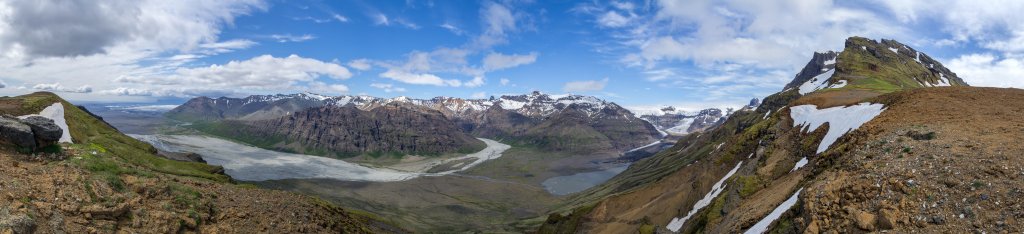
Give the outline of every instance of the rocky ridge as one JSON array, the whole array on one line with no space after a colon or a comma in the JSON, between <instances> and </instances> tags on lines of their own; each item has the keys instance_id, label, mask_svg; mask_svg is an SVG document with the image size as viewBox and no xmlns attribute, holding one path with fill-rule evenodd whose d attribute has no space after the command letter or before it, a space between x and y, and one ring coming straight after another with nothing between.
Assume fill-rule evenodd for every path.
<instances>
[{"instance_id":1,"label":"rocky ridge","mask_svg":"<svg viewBox=\"0 0 1024 234\"><path fill-rule=\"evenodd\" d=\"M968 88L956 75L924 55L891 40L876 41L855 37L847 40L847 47L835 56L834 66L824 66L832 55L818 53L805 70L784 90L768 97L758 107L737 111L714 130L685 136L671 148L638 162L608 182L570 198L564 209L545 218L538 233L669 233L673 232L692 233L817 233L834 231L859 233L876 231L990 233L1022 231L1017 225L1018 187L1015 171L1022 165L1019 159L1009 156L1024 153L1024 148L1009 141L1020 138L1024 109L1017 100L1024 95L1019 89ZM797 122L797 109L844 110L855 106L881 106L879 114L833 139L825 139L833 129L849 125L845 122L827 122L814 129ZM797 90L806 83L826 81L809 92ZM839 113L834 121L860 117ZM933 87L942 84L955 87Z\"/></svg>"}]
</instances>

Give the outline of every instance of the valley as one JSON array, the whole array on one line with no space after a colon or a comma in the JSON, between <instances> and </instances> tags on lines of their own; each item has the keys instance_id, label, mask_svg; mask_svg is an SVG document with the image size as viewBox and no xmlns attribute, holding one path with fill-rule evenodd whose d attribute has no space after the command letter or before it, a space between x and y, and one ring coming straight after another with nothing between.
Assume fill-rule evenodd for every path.
<instances>
[{"instance_id":1,"label":"valley","mask_svg":"<svg viewBox=\"0 0 1024 234\"><path fill-rule=\"evenodd\" d=\"M226 174L237 180L267 188L299 192L319 197L341 206L366 212L414 231L437 232L458 232L476 230L488 230L510 232L526 232L538 222L536 218L544 215L562 202L566 196L604 182L625 169L631 161L651 155L667 143L648 143L616 154L614 150L582 151L557 151L512 140L506 143L480 138L488 146L477 152L460 155L456 153L439 156L385 155L367 160L362 157L336 158L275 151L252 146L242 141L222 139L193 128L186 122L162 117L161 111L126 111L122 108L111 108L107 106L89 106L95 112L116 127L124 126L129 135L153 145L162 152L181 152L198 153L208 164L224 166ZM473 222L466 222L467 214L472 214Z\"/></svg>"}]
</instances>

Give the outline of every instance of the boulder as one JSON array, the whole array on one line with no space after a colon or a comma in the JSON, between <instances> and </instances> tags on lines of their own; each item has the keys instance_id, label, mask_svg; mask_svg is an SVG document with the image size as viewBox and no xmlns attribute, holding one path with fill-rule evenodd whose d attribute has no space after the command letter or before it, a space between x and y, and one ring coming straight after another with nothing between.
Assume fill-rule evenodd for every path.
<instances>
[{"instance_id":1,"label":"boulder","mask_svg":"<svg viewBox=\"0 0 1024 234\"><path fill-rule=\"evenodd\" d=\"M0 210L0 233L5 233L9 232L14 233L33 233L36 229L36 225L34 220L30 216L23 214L11 214L6 210Z\"/></svg>"},{"instance_id":2,"label":"boulder","mask_svg":"<svg viewBox=\"0 0 1024 234\"><path fill-rule=\"evenodd\" d=\"M6 116L0 116L0 140L8 142L18 147L32 149L36 149L36 141L31 127L15 118Z\"/></svg>"},{"instance_id":3,"label":"boulder","mask_svg":"<svg viewBox=\"0 0 1024 234\"><path fill-rule=\"evenodd\" d=\"M29 126L40 144L40 146L47 145L51 143L56 142L60 139L64 131L51 119L39 116L31 116L26 118L21 120L21 121Z\"/></svg>"},{"instance_id":4,"label":"boulder","mask_svg":"<svg viewBox=\"0 0 1024 234\"><path fill-rule=\"evenodd\" d=\"M875 224L877 220L876 215L863 211L859 211L855 216L857 227L863 230L870 231L874 231L876 227L875 228Z\"/></svg>"}]
</instances>

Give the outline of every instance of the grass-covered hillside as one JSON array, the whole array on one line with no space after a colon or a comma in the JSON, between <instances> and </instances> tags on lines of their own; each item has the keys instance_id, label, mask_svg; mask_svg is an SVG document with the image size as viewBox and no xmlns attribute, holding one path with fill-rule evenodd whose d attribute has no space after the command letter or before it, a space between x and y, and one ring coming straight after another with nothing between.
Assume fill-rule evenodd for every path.
<instances>
[{"instance_id":1,"label":"grass-covered hillside","mask_svg":"<svg viewBox=\"0 0 1024 234\"><path fill-rule=\"evenodd\" d=\"M156 155L153 147L122 134L106 123L51 93L40 92L21 96L0 98L0 113L15 116L34 114L55 103L62 103L73 143L61 143L59 148L40 152L22 153L9 146L0 147L0 218L0 233L113 233L118 232L141 233L221 232L232 233L283 232L383 233L404 231L362 215L356 215L317 199L286 192L257 189L252 186L232 183L230 177L222 173L222 168L201 163L172 161Z\"/></svg>"}]
</instances>

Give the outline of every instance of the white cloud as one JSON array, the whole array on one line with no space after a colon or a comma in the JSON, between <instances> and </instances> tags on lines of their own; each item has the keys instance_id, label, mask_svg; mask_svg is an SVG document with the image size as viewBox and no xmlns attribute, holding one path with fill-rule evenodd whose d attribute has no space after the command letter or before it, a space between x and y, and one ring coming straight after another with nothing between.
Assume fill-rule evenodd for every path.
<instances>
[{"instance_id":1,"label":"white cloud","mask_svg":"<svg viewBox=\"0 0 1024 234\"><path fill-rule=\"evenodd\" d=\"M407 89L401 87L397 87L392 84L374 83L373 83L369 86L380 89L387 93L396 92L405 92L406 90Z\"/></svg>"},{"instance_id":2,"label":"white cloud","mask_svg":"<svg viewBox=\"0 0 1024 234\"><path fill-rule=\"evenodd\" d=\"M78 93L90 93L93 91L92 87L88 85L84 85L77 88L67 88L59 83L51 83L47 84L45 83L43 84L37 84L32 87L32 89L44 91L55 92Z\"/></svg>"},{"instance_id":3,"label":"white cloud","mask_svg":"<svg viewBox=\"0 0 1024 234\"><path fill-rule=\"evenodd\" d=\"M505 86L509 84L510 82L510 80L505 78L501 78L503 79L500 79L500 84L503 86Z\"/></svg>"},{"instance_id":4,"label":"white cloud","mask_svg":"<svg viewBox=\"0 0 1024 234\"><path fill-rule=\"evenodd\" d=\"M297 35L287 34L275 34L268 36L271 38L277 41L282 43L289 42L301 42L311 40L316 38L316 37L310 34Z\"/></svg>"},{"instance_id":5,"label":"white cloud","mask_svg":"<svg viewBox=\"0 0 1024 234\"><path fill-rule=\"evenodd\" d=\"M126 84L146 85L146 88L120 87L107 92L111 94L132 95L139 95L150 94L156 96L186 96L195 93L231 93L238 90L257 91L280 91L310 89L337 92L347 92L347 87L340 84L327 84L322 81L326 78L334 80L342 80L350 78L352 74L349 70L338 64L292 55L280 58L269 55L261 55L248 60L232 61L222 65L217 64L206 67L184 68L177 68L171 75L151 76L123 76L116 79L119 83Z\"/></svg>"},{"instance_id":6,"label":"white cloud","mask_svg":"<svg viewBox=\"0 0 1024 234\"><path fill-rule=\"evenodd\" d=\"M476 92L472 94L470 98L477 99L482 99L487 97L486 92Z\"/></svg>"},{"instance_id":7,"label":"white cloud","mask_svg":"<svg viewBox=\"0 0 1024 234\"><path fill-rule=\"evenodd\" d=\"M445 86L454 82L450 81L447 81L435 75L426 73L420 74L411 73L397 70L389 70L380 74L381 77L390 79L405 83L412 84L428 85L441 86Z\"/></svg>"},{"instance_id":8,"label":"white cloud","mask_svg":"<svg viewBox=\"0 0 1024 234\"><path fill-rule=\"evenodd\" d=\"M533 52L523 55L514 54L508 55L497 53L491 53L486 56L483 61L483 69L490 71L505 69L533 63L536 61L538 54L537 52Z\"/></svg>"},{"instance_id":9,"label":"white cloud","mask_svg":"<svg viewBox=\"0 0 1024 234\"><path fill-rule=\"evenodd\" d=\"M352 68L357 70L364 71L371 69L372 67L369 60L367 59L357 59L349 62L347 65Z\"/></svg>"},{"instance_id":10,"label":"white cloud","mask_svg":"<svg viewBox=\"0 0 1024 234\"><path fill-rule=\"evenodd\" d=\"M307 91L311 91L319 93L328 94L341 94L348 93L349 89L348 87L342 84L328 84L323 82L317 81L310 82L305 89Z\"/></svg>"},{"instance_id":11,"label":"white cloud","mask_svg":"<svg viewBox=\"0 0 1024 234\"><path fill-rule=\"evenodd\" d=\"M603 26L608 27L621 27L625 26L629 23L631 19L624 16L614 11L608 11L603 15L598 18L598 23Z\"/></svg>"},{"instance_id":12,"label":"white cloud","mask_svg":"<svg viewBox=\"0 0 1024 234\"><path fill-rule=\"evenodd\" d=\"M565 92L580 92L599 91L604 89L608 82L608 78L605 78L601 80L594 80L574 81L565 83L562 90Z\"/></svg>"},{"instance_id":13,"label":"white cloud","mask_svg":"<svg viewBox=\"0 0 1024 234\"><path fill-rule=\"evenodd\" d=\"M349 20L348 18L342 15L335 13L331 16L339 22L348 22Z\"/></svg>"},{"instance_id":14,"label":"white cloud","mask_svg":"<svg viewBox=\"0 0 1024 234\"><path fill-rule=\"evenodd\" d=\"M953 71L966 82L970 85L975 86L998 87L1007 87L1024 88L1024 59L1019 57L1015 58L1009 58L1005 57L1001 58L991 54L967 54L954 59L947 64L948 68Z\"/></svg>"},{"instance_id":15,"label":"white cloud","mask_svg":"<svg viewBox=\"0 0 1024 234\"><path fill-rule=\"evenodd\" d=\"M381 13L378 13L371 16L371 17L376 25L382 25L386 26L390 25L390 21L388 17L385 15Z\"/></svg>"},{"instance_id":16,"label":"white cloud","mask_svg":"<svg viewBox=\"0 0 1024 234\"><path fill-rule=\"evenodd\" d=\"M485 84L485 81L483 77L481 76L476 76L471 80L463 83L464 86L467 87L477 87L481 86Z\"/></svg>"},{"instance_id":17,"label":"white cloud","mask_svg":"<svg viewBox=\"0 0 1024 234\"><path fill-rule=\"evenodd\" d=\"M453 34L461 36L461 35L465 34L465 31L464 31L458 27L453 25L449 23L445 23L438 26L441 27L453 33Z\"/></svg>"},{"instance_id":18,"label":"white cloud","mask_svg":"<svg viewBox=\"0 0 1024 234\"><path fill-rule=\"evenodd\" d=\"M0 5L9 10L0 13L5 23L0 28L0 51L18 50L29 57L54 56L75 56L100 54L123 49L166 51L172 50L189 51L204 43L215 42L222 26L233 23L234 17L266 8L266 3L256 0L202 1L166 1L154 0L142 1L120 0L98 2L85 0L61 1L49 0L37 1L0 1Z\"/></svg>"}]
</instances>

